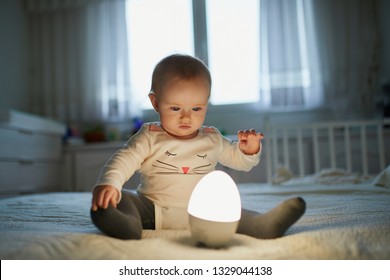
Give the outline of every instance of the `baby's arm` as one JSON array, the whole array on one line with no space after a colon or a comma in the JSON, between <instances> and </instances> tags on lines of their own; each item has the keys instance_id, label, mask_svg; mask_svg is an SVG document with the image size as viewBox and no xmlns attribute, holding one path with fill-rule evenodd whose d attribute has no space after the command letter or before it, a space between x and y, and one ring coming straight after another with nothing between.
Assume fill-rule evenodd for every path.
<instances>
[{"instance_id":1,"label":"baby's arm","mask_svg":"<svg viewBox=\"0 0 390 280\"><path fill-rule=\"evenodd\" d=\"M102 185L97 187L93 190L92 207L92 211L97 211L98 207L99 208L107 209L110 203L113 207L116 207L119 196L118 190L114 187L109 185Z\"/></svg>"},{"instance_id":2,"label":"baby's arm","mask_svg":"<svg viewBox=\"0 0 390 280\"><path fill-rule=\"evenodd\" d=\"M261 141L264 137L262 133L258 133L253 129L249 130L241 131L238 132L239 147L242 152L247 155L253 155L258 153L261 152L262 146Z\"/></svg>"}]
</instances>

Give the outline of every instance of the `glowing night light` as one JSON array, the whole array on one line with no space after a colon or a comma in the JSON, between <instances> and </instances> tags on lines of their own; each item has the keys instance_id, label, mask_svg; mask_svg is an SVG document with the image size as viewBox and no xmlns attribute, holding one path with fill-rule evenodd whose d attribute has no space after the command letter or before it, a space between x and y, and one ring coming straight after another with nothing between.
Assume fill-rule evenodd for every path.
<instances>
[{"instance_id":1,"label":"glowing night light","mask_svg":"<svg viewBox=\"0 0 390 280\"><path fill-rule=\"evenodd\" d=\"M188 206L189 222L192 238L200 243L210 247L221 247L228 242L236 231L241 217L241 204L240 195L236 185L232 178L227 173L220 171L213 171L204 176L198 183L192 193Z\"/></svg>"}]
</instances>

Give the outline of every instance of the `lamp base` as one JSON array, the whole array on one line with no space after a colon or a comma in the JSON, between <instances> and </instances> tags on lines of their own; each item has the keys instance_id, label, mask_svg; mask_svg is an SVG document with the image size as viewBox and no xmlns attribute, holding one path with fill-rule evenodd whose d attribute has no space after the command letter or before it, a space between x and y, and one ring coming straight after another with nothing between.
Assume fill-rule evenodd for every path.
<instances>
[{"instance_id":1,"label":"lamp base","mask_svg":"<svg viewBox=\"0 0 390 280\"><path fill-rule=\"evenodd\" d=\"M224 246L232 237L236 231L239 223L239 221L229 222L222 222L210 221L195 217L189 214L189 224L191 232L192 238L196 241L208 247L218 248Z\"/></svg>"}]
</instances>

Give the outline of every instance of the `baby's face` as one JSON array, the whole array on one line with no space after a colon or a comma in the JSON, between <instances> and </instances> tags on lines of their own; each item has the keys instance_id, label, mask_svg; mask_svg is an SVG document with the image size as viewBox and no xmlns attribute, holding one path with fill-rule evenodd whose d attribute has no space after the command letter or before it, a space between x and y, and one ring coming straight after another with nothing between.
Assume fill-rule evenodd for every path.
<instances>
[{"instance_id":1,"label":"baby's face","mask_svg":"<svg viewBox=\"0 0 390 280\"><path fill-rule=\"evenodd\" d=\"M206 115L208 102L210 91L210 87L207 81L202 78L193 78L195 79L186 80L174 79L165 85L163 92L157 93L158 97L155 95L151 96L151 100L155 110L159 113L162 126L169 134L177 138L184 139L190 139L196 136L200 127L202 126Z\"/></svg>"}]
</instances>

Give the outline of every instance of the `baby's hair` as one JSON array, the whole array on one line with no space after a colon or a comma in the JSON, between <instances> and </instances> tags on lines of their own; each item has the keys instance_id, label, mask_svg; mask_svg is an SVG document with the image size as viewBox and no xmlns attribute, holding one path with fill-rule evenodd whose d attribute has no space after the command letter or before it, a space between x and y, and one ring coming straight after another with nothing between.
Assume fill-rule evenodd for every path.
<instances>
[{"instance_id":1,"label":"baby's hair","mask_svg":"<svg viewBox=\"0 0 390 280\"><path fill-rule=\"evenodd\" d=\"M201 77L205 78L208 82L211 89L211 84L212 82L210 73L206 65L199 59L188 55L174 54L164 58L156 65L152 75L152 79L151 88L150 92L158 93L163 91L166 82L174 78L184 79L189 80L194 78Z\"/></svg>"}]
</instances>

